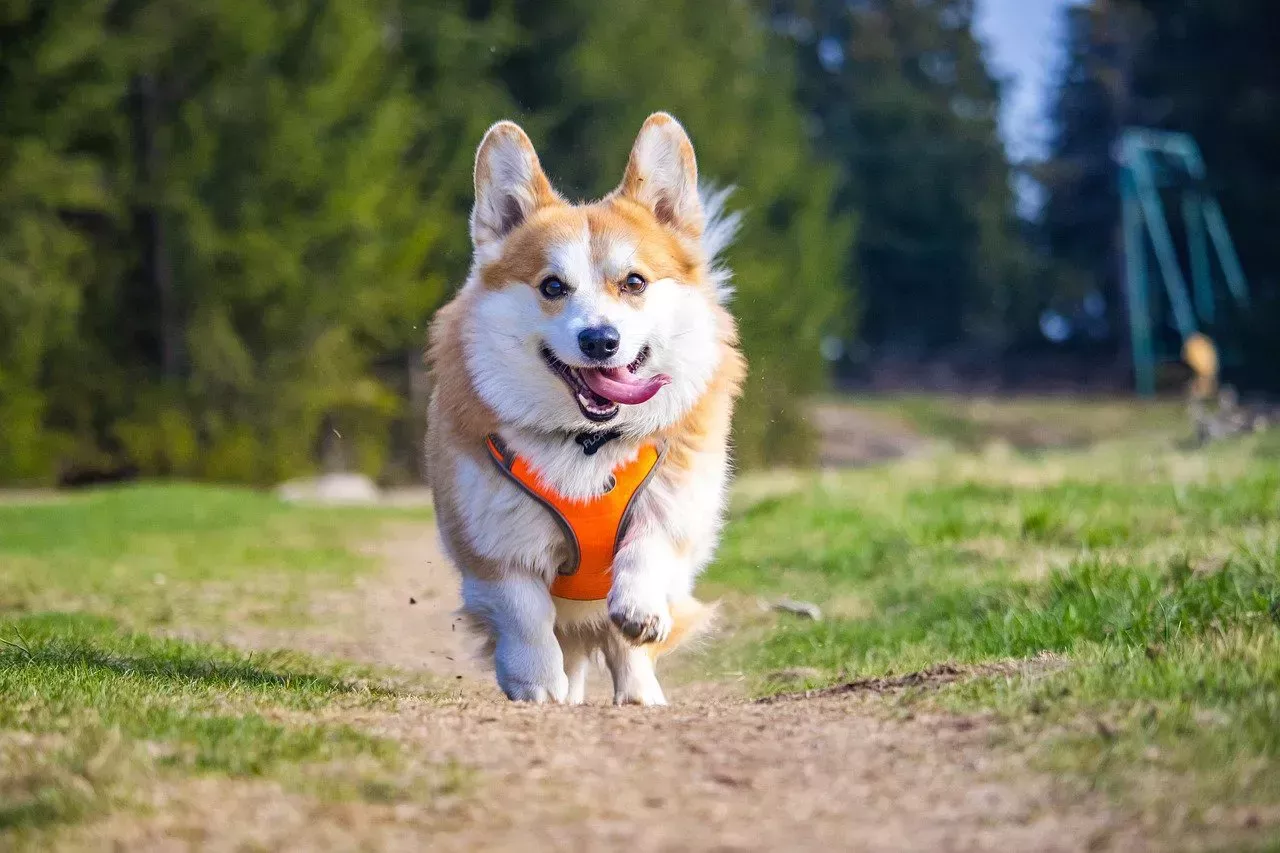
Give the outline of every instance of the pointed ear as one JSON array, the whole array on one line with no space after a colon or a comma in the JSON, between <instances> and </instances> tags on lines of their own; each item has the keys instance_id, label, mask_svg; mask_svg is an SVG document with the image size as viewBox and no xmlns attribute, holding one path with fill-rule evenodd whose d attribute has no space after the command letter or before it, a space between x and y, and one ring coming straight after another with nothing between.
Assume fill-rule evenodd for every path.
<instances>
[{"instance_id":1,"label":"pointed ear","mask_svg":"<svg viewBox=\"0 0 1280 853\"><path fill-rule=\"evenodd\" d=\"M525 132L512 121L500 121L488 130L477 151L474 174L475 202L471 218L471 233L474 246L479 249L498 243L540 208L560 203L560 199L551 186L543 171L533 146Z\"/></svg>"},{"instance_id":2,"label":"pointed ear","mask_svg":"<svg viewBox=\"0 0 1280 853\"><path fill-rule=\"evenodd\" d=\"M704 224L704 217L697 185L697 168L693 146L686 132L676 119L667 113L659 112L652 115L645 121L634 143L619 193L648 207L659 221L694 238L700 237Z\"/></svg>"}]
</instances>

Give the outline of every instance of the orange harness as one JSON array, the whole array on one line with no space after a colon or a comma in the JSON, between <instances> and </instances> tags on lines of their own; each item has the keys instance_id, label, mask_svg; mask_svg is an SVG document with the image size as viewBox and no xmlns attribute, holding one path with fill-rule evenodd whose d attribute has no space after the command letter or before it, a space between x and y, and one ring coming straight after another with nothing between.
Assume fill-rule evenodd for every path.
<instances>
[{"instance_id":1,"label":"orange harness","mask_svg":"<svg viewBox=\"0 0 1280 853\"><path fill-rule=\"evenodd\" d=\"M635 500L648 484L661 460L661 454L654 444L642 445L636 459L612 471L613 484L603 495L582 501L569 500L547 487L524 460L507 449L495 434L485 440L490 457L500 472L546 509L564 532L572 553L569 563L559 569L559 575L551 586L551 594L557 597L583 601L604 600L609 593L613 559L627 529Z\"/></svg>"}]
</instances>

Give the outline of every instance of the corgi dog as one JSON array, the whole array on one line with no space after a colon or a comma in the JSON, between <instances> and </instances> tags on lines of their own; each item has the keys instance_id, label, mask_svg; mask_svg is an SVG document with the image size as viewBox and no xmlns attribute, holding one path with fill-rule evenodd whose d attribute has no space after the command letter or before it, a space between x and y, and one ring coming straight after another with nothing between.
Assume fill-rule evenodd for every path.
<instances>
[{"instance_id":1,"label":"corgi dog","mask_svg":"<svg viewBox=\"0 0 1280 853\"><path fill-rule=\"evenodd\" d=\"M705 628L714 609L692 598L694 580L711 558L722 527L730 465L728 444L731 414L746 372L735 321L725 306L731 276L718 257L737 230L737 216L724 214L725 191L700 193L694 149L683 127L667 113L649 116L635 140L620 186L598 202L571 204L551 187L527 134L511 121L497 122L485 135L475 157L475 197L470 226L474 260L466 283L431 323L427 358L432 379L424 460L445 551L461 572L462 614L484 639L502 691L513 701L583 703L590 660L604 656L617 704L662 705L666 701L654 669L658 657Z\"/></svg>"}]
</instances>

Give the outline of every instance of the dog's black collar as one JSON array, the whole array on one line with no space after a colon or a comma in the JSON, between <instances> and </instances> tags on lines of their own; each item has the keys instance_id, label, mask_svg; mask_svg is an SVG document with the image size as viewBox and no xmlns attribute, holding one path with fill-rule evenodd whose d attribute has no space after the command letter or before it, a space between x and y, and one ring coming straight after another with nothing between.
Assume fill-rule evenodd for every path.
<instances>
[{"instance_id":1,"label":"dog's black collar","mask_svg":"<svg viewBox=\"0 0 1280 853\"><path fill-rule=\"evenodd\" d=\"M575 442L581 446L584 455L589 456L593 455L610 442L621 437L621 432L615 429L604 431L586 431L578 433L573 436Z\"/></svg>"}]
</instances>

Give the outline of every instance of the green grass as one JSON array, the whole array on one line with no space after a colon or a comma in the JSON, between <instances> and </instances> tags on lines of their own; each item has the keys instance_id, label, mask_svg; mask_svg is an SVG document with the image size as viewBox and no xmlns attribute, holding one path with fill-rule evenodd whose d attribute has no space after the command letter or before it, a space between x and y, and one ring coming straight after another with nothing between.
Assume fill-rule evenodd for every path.
<instances>
[{"instance_id":1,"label":"green grass","mask_svg":"<svg viewBox=\"0 0 1280 853\"><path fill-rule=\"evenodd\" d=\"M0 613L81 610L112 615L132 627L219 625L233 617L237 623L267 624L297 621L304 616L308 598L315 587L342 586L376 563L349 548L356 535L375 536L379 525L387 521L425 522L430 516L426 510L392 510L357 507L327 508L286 505L269 494L250 490L184 485L151 485L142 487L100 490L50 502L0 504Z\"/></svg>"},{"instance_id":2,"label":"green grass","mask_svg":"<svg viewBox=\"0 0 1280 853\"><path fill-rule=\"evenodd\" d=\"M756 619L758 629L721 649L721 665L751 674L762 694L798 685L773 674L802 673L802 686L816 687L858 678L917 672L944 662L976 666L1012 660L1041 661L937 688L910 690L890 702L998 714L1003 732L1021 732L1036 742L1045 766L1081 774L1093 783L1170 808L1181 792L1206 809L1216 803L1280 803L1280 456L1274 436L1254 437L1197 454L1181 451L1164 435L1111 442L1087 451L1036 456L939 456L873 469L805 478L784 492L736 506L723 549L708 578L721 591L793 595L822 604L830 617L817 623L790 617ZM1148 789L1134 782L1145 771L1178 784Z\"/></svg>"},{"instance_id":3,"label":"green grass","mask_svg":"<svg viewBox=\"0 0 1280 853\"><path fill-rule=\"evenodd\" d=\"M383 523L423 522L430 516L420 510L297 508L250 490L175 485L106 490L49 502L0 504L0 835L41 846L41 830L128 804L151 789L190 776L269 779L310 796L383 802L424 796L460 784L466 775L456 768L425 768L407 759L396 742L340 722L344 710L394 709L401 700L432 698L431 688L350 664L316 659L293 652L255 653L211 643L168 637L156 632L210 633L247 624L276 624L306 619L308 595L348 583L377 563L351 550L358 537L374 537Z\"/></svg>"}]
</instances>

